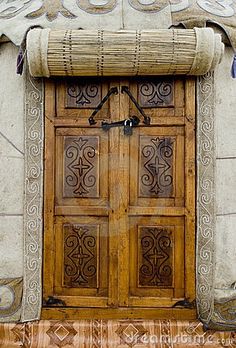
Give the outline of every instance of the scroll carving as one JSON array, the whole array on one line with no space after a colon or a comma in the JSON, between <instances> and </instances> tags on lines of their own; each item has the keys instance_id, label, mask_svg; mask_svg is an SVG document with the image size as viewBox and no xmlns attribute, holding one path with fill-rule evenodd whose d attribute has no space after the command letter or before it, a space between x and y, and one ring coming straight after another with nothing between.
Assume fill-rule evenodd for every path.
<instances>
[{"instance_id":1,"label":"scroll carving","mask_svg":"<svg viewBox=\"0 0 236 348\"><path fill-rule=\"evenodd\" d=\"M0 18L10 19L16 16L23 11L28 8L32 4L32 0L23 0L11 1L11 4L9 4L9 1L0 0Z\"/></svg>"},{"instance_id":2,"label":"scroll carving","mask_svg":"<svg viewBox=\"0 0 236 348\"><path fill-rule=\"evenodd\" d=\"M65 175L64 180L64 197L99 197L98 170L98 152L99 140L97 136L85 137L65 137L64 160L64 171Z\"/></svg>"},{"instance_id":3,"label":"scroll carving","mask_svg":"<svg viewBox=\"0 0 236 348\"><path fill-rule=\"evenodd\" d=\"M198 136L198 184L197 182L198 192L197 221L198 231L197 256L197 305L201 320L206 323L210 322L214 312L214 273L215 263L214 256L215 230L216 228L215 215L215 155L214 136L215 132L214 97L214 77L213 73L209 73L198 79Z\"/></svg>"},{"instance_id":4,"label":"scroll carving","mask_svg":"<svg viewBox=\"0 0 236 348\"><path fill-rule=\"evenodd\" d=\"M139 265L139 282L140 286L171 286L172 284L173 267L172 254L173 253L172 248L172 231L159 227L141 227L139 231L140 246Z\"/></svg>"},{"instance_id":5,"label":"scroll carving","mask_svg":"<svg viewBox=\"0 0 236 348\"><path fill-rule=\"evenodd\" d=\"M76 108L96 108L99 103L100 103L102 96L101 90L101 86L100 84L92 83L83 83L77 84L79 83L75 83L71 84L67 84L67 107Z\"/></svg>"},{"instance_id":6,"label":"scroll carving","mask_svg":"<svg viewBox=\"0 0 236 348\"><path fill-rule=\"evenodd\" d=\"M142 107L151 107L172 106L173 104L173 81L166 82L162 81L147 81L138 84L138 92L139 102Z\"/></svg>"},{"instance_id":7,"label":"scroll carving","mask_svg":"<svg viewBox=\"0 0 236 348\"><path fill-rule=\"evenodd\" d=\"M43 198L43 149L44 127L43 108L44 104L43 83L41 79L31 79L27 69L26 77L25 110L25 176L24 180L25 184L24 211L24 264L23 285L22 308L21 320L26 321L38 319L40 318L42 298L42 245L42 226Z\"/></svg>"},{"instance_id":8,"label":"scroll carving","mask_svg":"<svg viewBox=\"0 0 236 348\"><path fill-rule=\"evenodd\" d=\"M73 225L64 225L64 285L72 287L85 287L92 288L97 287L97 274L98 266L97 261L98 231L97 226Z\"/></svg>"},{"instance_id":9,"label":"scroll carving","mask_svg":"<svg viewBox=\"0 0 236 348\"><path fill-rule=\"evenodd\" d=\"M159 137L153 138L149 136L140 136L140 156L139 179L139 193L140 197L171 197L173 193L173 169L174 147L175 138L163 138Z\"/></svg>"},{"instance_id":10,"label":"scroll carving","mask_svg":"<svg viewBox=\"0 0 236 348\"><path fill-rule=\"evenodd\" d=\"M76 11L78 7L83 11L90 14L106 14L114 10L118 6L119 2L116 0L72 0L73 12L70 11L64 4L64 0L41 0L42 4L38 9L23 15L28 20L36 19L46 14L46 19L51 22L58 18L59 14L68 19L73 19L78 17ZM171 2L167 0L129 0L129 5L134 9L140 12L149 13L155 13L160 11L169 6L171 13L180 12L192 7L194 9L196 3L192 3L188 0L172 0ZM223 0L219 1L215 0L196 0L197 7L214 16L223 17L233 17L235 13L233 0ZM5 19L10 19L17 16L35 3L35 0L0 0L0 18Z\"/></svg>"},{"instance_id":11,"label":"scroll carving","mask_svg":"<svg viewBox=\"0 0 236 348\"><path fill-rule=\"evenodd\" d=\"M53 2L50 0L43 0L43 3L41 7L37 10L32 12L27 15L26 14L26 18L32 19L37 18L45 14L46 14L46 18L50 21L51 21L55 20L60 12L64 17L69 18L74 18L78 17L76 16L67 9L65 7L63 4L63 0L53 0Z\"/></svg>"}]
</instances>

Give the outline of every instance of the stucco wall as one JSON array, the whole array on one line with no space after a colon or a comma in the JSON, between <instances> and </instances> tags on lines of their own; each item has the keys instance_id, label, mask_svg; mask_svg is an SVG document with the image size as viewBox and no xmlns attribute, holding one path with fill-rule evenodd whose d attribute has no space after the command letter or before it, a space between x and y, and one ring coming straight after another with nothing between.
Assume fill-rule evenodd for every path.
<instances>
[{"instance_id":1,"label":"stucco wall","mask_svg":"<svg viewBox=\"0 0 236 348\"><path fill-rule=\"evenodd\" d=\"M215 72L215 106L216 128L216 201L216 261L215 284L215 289L235 289L232 293L236 294L236 251L235 245L236 211L236 95L235 91L236 85L236 81L230 77L230 70L232 62L233 50L229 48L226 48L225 54L222 62ZM220 291L216 291L216 295L220 297L225 295Z\"/></svg>"},{"instance_id":2,"label":"stucco wall","mask_svg":"<svg viewBox=\"0 0 236 348\"><path fill-rule=\"evenodd\" d=\"M0 278L15 277L19 277L23 275L23 189L24 167L24 78L20 77L16 75L16 62L17 50L13 44L9 43L5 43L0 46L0 140Z\"/></svg>"}]
</instances>

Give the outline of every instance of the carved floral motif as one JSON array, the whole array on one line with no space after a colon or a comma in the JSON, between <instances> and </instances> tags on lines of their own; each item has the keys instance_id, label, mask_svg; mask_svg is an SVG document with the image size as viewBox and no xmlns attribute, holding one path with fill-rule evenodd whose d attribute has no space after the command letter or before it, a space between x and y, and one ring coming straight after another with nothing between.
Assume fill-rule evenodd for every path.
<instances>
[{"instance_id":1,"label":"carved floral motif","mask_svg":"<svg viewBox=\"0 0 236 348\"><path fill-rule=\"evenodd\" d=\"M63 4L63 0L52 0L54 1L48 0L42 0L43 2L42 6L37 10L26 15L26 18L32 19L37 18L45 14L46 14L46 18L50 21L51 21L55 20L60 12L64 17L69 18L74 18L78 17L76 16L67 9L65 8Z\"/></svg>"},{"instance_id":2,"label":"carved floral motif","mask_svg":"<svg viewBox=\"0 0 236 348\"><path fill-rule=\"evenodd\" d=\"M76 137L65 137L65 168L64 191L64 197L98 197L98 184L97 180L98 160L98 137L94 136L88 137Z\"/></svg>"},{"instance_id":3,"label":"carved floral motif","mask_svg":"<svg viewBox=\"0 0 236 348\"><path fill-rule=\"evenodd\" d=\"M141 254L139 258L141 262L139 265L139 284L142 286L172 286L172 277L173 273L172 268L172 232L164 228L156 227L141 227L139 232L140 234L140 252Z\"/></svg>"},{"instance_id":4,"label":"carved floral motif","mask_svg":"<svg viewBox=\"0 0 236 348\"><path fill-rule=\"evenodd\" d=\"M143 107L151 107L172 106L173 104L173 83L172 81L168 82L161 81L161 82L157 80L158 81L148 81L141 83L140 82L138 86L139 102L142 108Z\"/></svg>"},{"instance_id":5,"label":"carved floral motif","mask_svg":"<svg viewBox=\"0 0 236 348\"><path fill-rule=\"evenodd\" d=\"M64 267L65 265L64 281L65 285L75 287L97 287L97 226L73 225L75 226L65 225L64 228Z\"/></svg>"},{"instance_id":6,"label":"carved floral motif","mask_svg":"<svg viewBox=\"0 0 236 348\"><path fill-rule=\"evenodd\" d=\"M144 136L140 136L140 149L139 188L139 193L141 197L170 197L173 192L173 148L174 138L161 138L157 137L155 138Z\"/></svg>"},{"instance_id":7,"label":"carved floral motif","mask_svg":"<svg viewBox=\"0 0 236 348\"><path fill-rule=\"evenodd\" d=\"M72 84L68 84L67 89L67 107L84 108L96 108L99 103L100 103L101 99L101 84L95 83L74 83Z\"/></svg>"}]
</instances>

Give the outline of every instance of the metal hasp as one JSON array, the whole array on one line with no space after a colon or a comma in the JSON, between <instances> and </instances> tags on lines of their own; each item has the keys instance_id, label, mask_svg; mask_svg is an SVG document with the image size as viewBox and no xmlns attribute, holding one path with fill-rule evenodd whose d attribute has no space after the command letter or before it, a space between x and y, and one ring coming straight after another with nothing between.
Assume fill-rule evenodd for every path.
<instances>
[{"instance_id":1,"label":"metal hasp","mask_svg":"<svg viewBox=\"0 0 236 348\"><path fill-rule=\"evenodd\" d=\"M113 122L109 123L104 121L102 123L102 128L107 131L108 130L113 127L117 127L122 126L124 127L124 134L127 135L132 135L132 127L138 126L140 120L136 115L122 121ZM117 95L118 93L118 88L116 87L112 87L93 112L91 116L90 116L88 120L90 125L95 125L96 123L95 118L96 114L100 111L103 106L107 101L110 97L110 96L114 94ZM143 123L146 125L150 125L150 117L146 115L144 111L138 103L132 94L127 86L122 86L121 89L121 94L126 93L129 97L132 102L138 110L143 117L144 118Z\"/></svg>"},{"instance_id":2,"label":"metal hasp","mask_svg":"<svg viewBox=\"0 0 236 348\"><path fill-rule=\"evenodd\" d=\"M121 89L121 93L126 93L128 95L130 99L138 110L143 117L144 119L143 123L146 125L150 125L150 117L146 115L144 111L138 103L134 97L131 93L128 87L126 86L122 86Z\"/></svg>"},{"instance_id":3,"label":"metal hasp","mask_svg":"<svg viewBox=\"0 0 236 348\"><path fill-rule=\"evenodd\" d=\"M118 88L116 87L112 87L108 92L106 95L99 104L93 112L91 116L90 116L88 120L90 125L95 125L97 123L94 118L95 118L96 114L100 111L103 106L107 101L111 95L115 94L116 96L118 93Z\"/></svg>"},{"instance_id":4,"label":"metal hasp","mask_svg":"<svg viewBox=\"0 0 236 348\"><path fill-rule=\"evenodd\" d=\"M132 135L132 127L135 127L139 125L140 121L140 120L137 116L133 116L129 118L121 121L120 121L108 123L109 122L102 121L101 125L103 130L107 131L111 128L116 127L124 127L124 135Z\"/></svg>"}]
</instances>

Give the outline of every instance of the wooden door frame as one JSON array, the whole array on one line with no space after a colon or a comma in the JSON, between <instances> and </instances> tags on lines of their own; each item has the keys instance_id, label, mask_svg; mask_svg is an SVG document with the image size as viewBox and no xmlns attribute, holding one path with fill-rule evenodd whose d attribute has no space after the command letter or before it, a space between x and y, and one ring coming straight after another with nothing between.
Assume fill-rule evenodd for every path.
<instances>
[{"instance_id":1,"label":"wooden door frame","mask_svg":"<svg viewBox=\"0 0 236 348\"><path fill-rule=\"evenodd\" d=\"M185 156L187 165L185 167L186 195L185 220L185 226L189 233L185 233L185 244L186 252L193 256L191 265L185 265L185 296L191 303L195 298L195 234L190 232L195 230L195 143L193 140L195 137L195 80L189 77L185 82L185 131L187 135L185 143ZM161 318L196 319L196 310L193 308L189 309L177 308L169 309L155 308L108 308L104 309L88 308L59 308L42 307L42 319L60 319L68 317L72 319L80 318L83 319L89 319L95 316L98 318L143 318L153 318L157 319ZM52 213L54 209L54 160L55 153L54 134L55 128L53 120L56 115L56 111L55 107L56 103L56 96L55 84L52 80L48 80L45 86L45 167L44 173L45 177L44 212L45 223L44 231L54 230L54 218ZM44 250L44 265L49 265L53 264L54 252L54 238L52 233L45 239ZM50 274L49 268L47 272L43 272L44 296L47 297L53 293L53 278ZM119 292L125 296L119 298L120 304L124 304L127 297L126 289L120 288ZM125 106L125 96L121 96L119 104L120 114ZM120 149L121 154L126 145L125 138L123 144ZM114 292L112 303L115 303L117 295ZM123 177L129 177L125 171ZM128 270L122 268L122 274ZM126 238L121 237L126 243ZM123 253L121 257L127 257Z\"/></svg>"}]
</instances>

